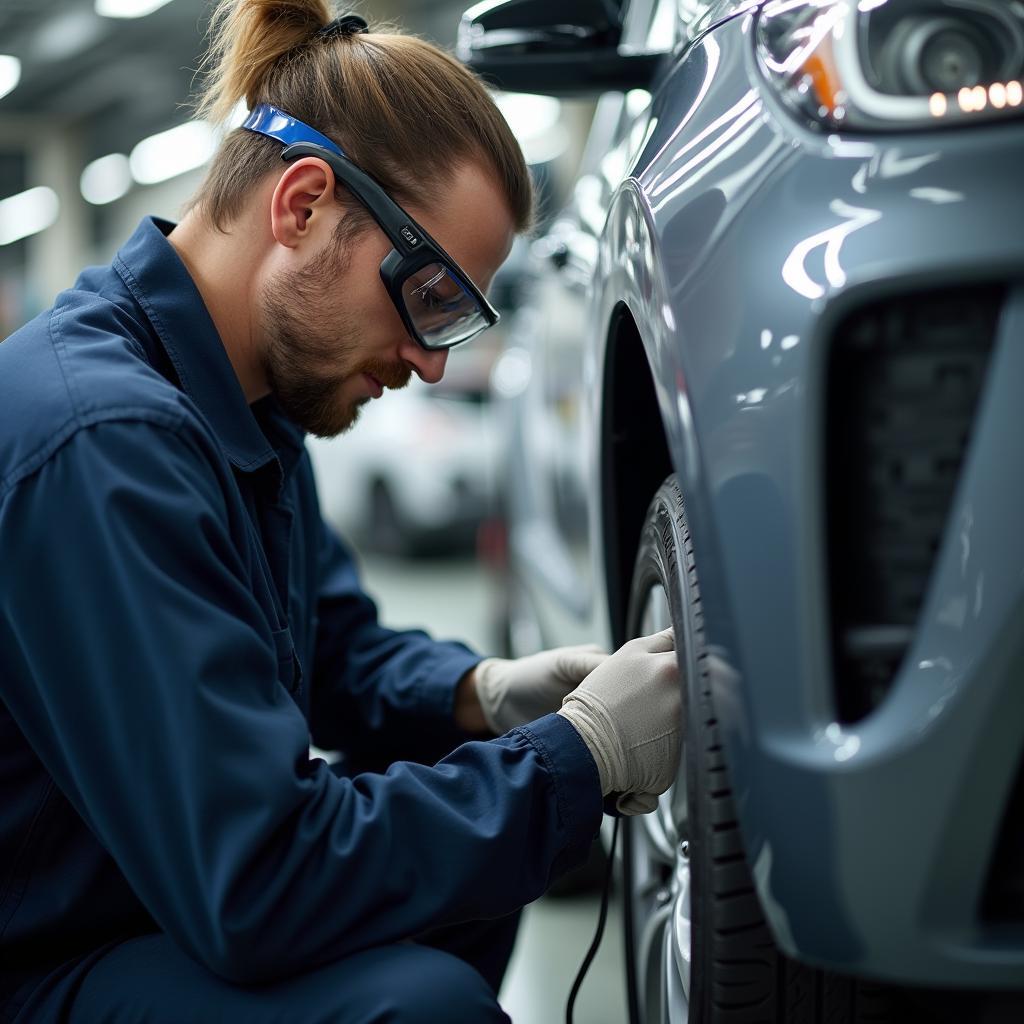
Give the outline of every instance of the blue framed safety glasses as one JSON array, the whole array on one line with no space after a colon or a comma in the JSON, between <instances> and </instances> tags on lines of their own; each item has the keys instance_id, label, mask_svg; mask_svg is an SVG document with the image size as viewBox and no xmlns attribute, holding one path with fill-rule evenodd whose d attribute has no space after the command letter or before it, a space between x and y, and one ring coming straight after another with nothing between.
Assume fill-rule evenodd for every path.
<instances>
[{"instance_id":1,"label":"blue framed safety glasses","mask_svg":"<svg viewBox=\"0 0 1024 1024\"><path fill-rule=\"evenodd\" d=\"M356 165L335 143L315 129L269 104L259 104L252 110L242 127L283 143L282 158L286 161L309 155L323 160L331 167L337 179L360 201L394 245L380 265L380 277L408 332L421 347L428 350L447 349L463 343L499 321L500 316L473 281L409 214L402 209L371 176Z\"/></svg>"}]
</instances>

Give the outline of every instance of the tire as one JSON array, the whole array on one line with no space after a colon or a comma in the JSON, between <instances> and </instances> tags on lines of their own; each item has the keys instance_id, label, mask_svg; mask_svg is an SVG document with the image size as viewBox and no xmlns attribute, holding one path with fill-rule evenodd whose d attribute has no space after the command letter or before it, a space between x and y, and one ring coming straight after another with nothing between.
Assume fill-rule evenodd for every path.
<instances>
[{"instance_id":1,"label":"tire","mask_svg":"<svg viewBox=\"0 0 1024 1024\"><path fill-rule=\"evenodd\" d=\"M785 957L776 948L762 912L745 857L709 687L709 665L695 561L682 495L674 474L666 479L651 503L642 532L628 607L629 637L674 625L681 670L684 730L679 778L652 814L625 820L622 871L628 999L632 1024L881 1024L914 1020L898 1011L894 989L805 967Z\"/></svg>"}]
</instances>

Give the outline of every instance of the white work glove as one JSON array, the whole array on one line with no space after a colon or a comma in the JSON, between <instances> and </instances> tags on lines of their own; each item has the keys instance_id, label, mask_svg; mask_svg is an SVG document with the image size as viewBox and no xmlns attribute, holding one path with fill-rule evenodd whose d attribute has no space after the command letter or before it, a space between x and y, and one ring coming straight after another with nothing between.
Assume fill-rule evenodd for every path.
<instances>
[{"instance_id":1,"label":"white work glove","mask_svg":"<svg viewBox=\"0 0 1024 1024\"><path fill-rule=\"evenodd\" d=\"M475 671L477 696L486 722L493 732L499 734L558 710L564 697L590 673L609 657L597 644L558 648L513 660L490 658L478 664Z\"/></svg>"},{"instance_id":2,"label":"white work glove","mask_svg":"<svg viewBox=\"0 0 1024 1024\"><path fill-rule=\"evenodd\" d=\"M567 696L559 713L575 727L596 760L604 796L615 792L617 809L627 815L646 813L657 807L657 799L676 779L680 754L681 710L681 685L672 628L656 634L631 640L602 663L578 688Z\"/></svg>"}]
</instances>

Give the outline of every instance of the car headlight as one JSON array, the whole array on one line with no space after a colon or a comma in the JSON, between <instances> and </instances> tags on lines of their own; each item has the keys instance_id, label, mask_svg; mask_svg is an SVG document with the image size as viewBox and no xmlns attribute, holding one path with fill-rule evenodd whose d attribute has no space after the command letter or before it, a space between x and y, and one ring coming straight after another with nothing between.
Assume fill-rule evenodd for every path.
<instances>
[{"instance_id":1,"label":"car headlight","mask_svg":"<svg viewBox=\"0 0 1024 1024\"><path fill-rule=\"evenodd\" d=\"M902 129L1009 116L1024 111L1024 5L1018 0L772 0L760 12L757 28L758 60L765 75L787 105L808 124L825 129Z\"/></svg>"}]
</instances>

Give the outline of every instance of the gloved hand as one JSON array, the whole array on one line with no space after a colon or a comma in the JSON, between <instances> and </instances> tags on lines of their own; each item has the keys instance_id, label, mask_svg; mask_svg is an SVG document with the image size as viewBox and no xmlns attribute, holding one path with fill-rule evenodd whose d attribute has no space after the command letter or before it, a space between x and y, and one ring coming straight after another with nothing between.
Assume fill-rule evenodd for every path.
<instances>
[{"instance_id":1,"label":"gloved hand","mask_svg":"<svg viewBox=\"0 0 1024 1024\"><path fill-rule=\"evenodd\" d=\"M675 781L680 753L681 711L681 685L672 629L630 641L607 659L566 697L559 713L575 727L596 760L604 796L617 792L617 809L625 814L647 813L657 807L657 797Z\"/></svg>"},{"instance_id":2,"label":"gloved hand","mask_svg":"<svg viewBox=\"0 0 1024 1024\"><path fill-rule=\"evenodd\" d=\"M513 660L493 658L484 660L475 667L476 692L485 720L493 732L499 734L558 710L565 695L575 688L587 675L609 657L597 644L553 649Z\"/></svg>"}]
</instances>

